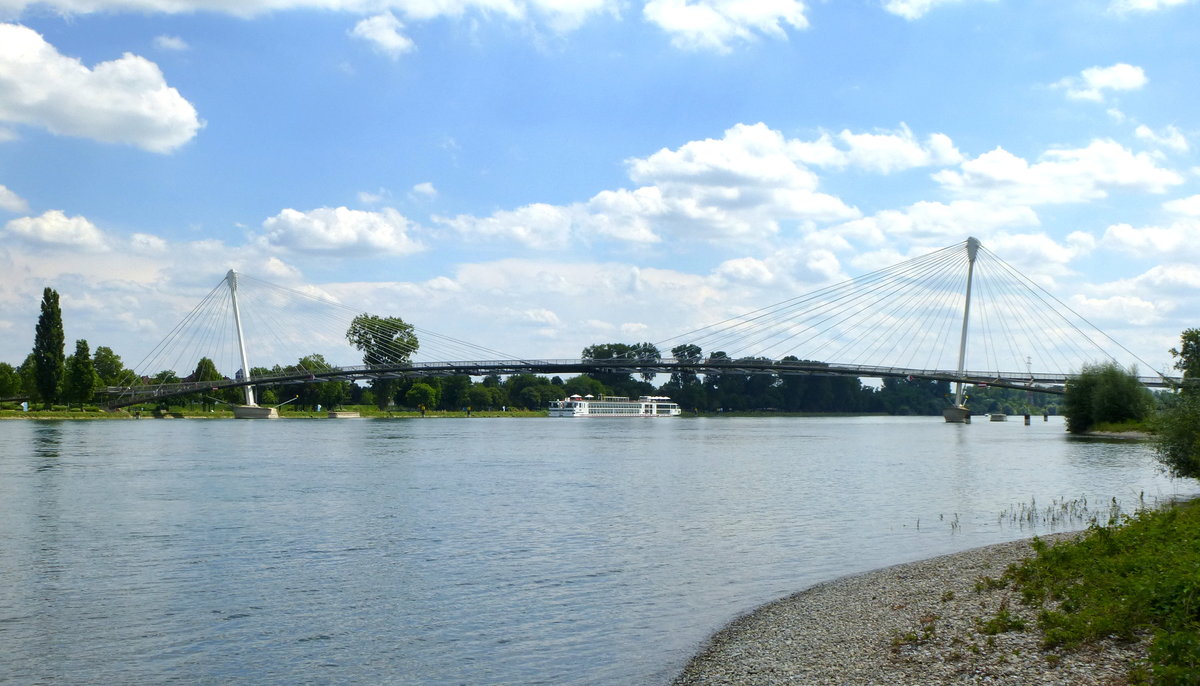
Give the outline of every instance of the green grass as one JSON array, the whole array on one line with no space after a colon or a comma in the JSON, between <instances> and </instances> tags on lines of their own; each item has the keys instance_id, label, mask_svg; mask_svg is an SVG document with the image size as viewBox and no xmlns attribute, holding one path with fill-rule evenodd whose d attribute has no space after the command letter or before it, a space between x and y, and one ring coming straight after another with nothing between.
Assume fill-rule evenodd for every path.
<instances>
[{"instance_id":1,"label":"green grass","mask_svg":"<svg viewBox=\"0 0 1200 686\"><path fill-rule=\"evenodd\" d=\"M1149 664L1131 671L1130 677L1133 682L1160 684L1200 684L1200 502L1189 502L1151 511L1143 511L1116 527L1092 527L1082 539L1051 545L1035 538L1035 556L1009 569L1005 576L1021 589L1024 602L1041 608L1038 623L1047 648L1073 648L1107 637L1133 641L1149 636Z\"/></svg>"},{"instance_id":2,"label":"green grass","mask_svg":"<svg viewBox=\"0 0 1200 686\"><path fill-rule=\"evenodd\" d=\"M1143 420L1128 420L1121 422L1101 422L1094 425L1089 429L1089 432L1121 433L1151 433L1154 431L1152 419L1145 419Z\"/></svg>"}]
</instances>

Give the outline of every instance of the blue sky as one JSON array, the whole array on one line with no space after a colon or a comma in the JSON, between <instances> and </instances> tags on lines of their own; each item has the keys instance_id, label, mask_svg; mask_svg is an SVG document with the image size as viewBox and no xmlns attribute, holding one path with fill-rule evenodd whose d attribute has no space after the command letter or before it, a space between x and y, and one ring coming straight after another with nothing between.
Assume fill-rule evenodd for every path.
<instances>
[{"instance_id":1,"label":"blue sky","mask_svg":"<svg viewBox=\"0 0 1200 686\"><path fill-rule=\"evenodd\" d=\"M1196 152L1200 104L1195 86L1200 2L1189 0L649 0L0 0L0 359L17 365L31 349L41 289L49 284L61 293L68 338L112 347L132 364L231 268L284 285L315 290L366 311L398 315L422 327L524 355L571 357L591 342L656 340L966 239L971 234L1148 360L1160 365L1182 329L1200 324L1200 193Z\"/></svg>"}]
</instances>

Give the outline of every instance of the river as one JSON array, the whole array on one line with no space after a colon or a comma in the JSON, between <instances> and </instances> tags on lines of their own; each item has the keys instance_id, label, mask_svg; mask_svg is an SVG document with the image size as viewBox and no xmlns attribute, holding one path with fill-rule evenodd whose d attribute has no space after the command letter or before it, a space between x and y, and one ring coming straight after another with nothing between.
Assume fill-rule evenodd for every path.
<instances>
[{"instance_id":1,"label":"river","mask_svg":"<svg viewBox=\"0 0 1200 686\"><path fill-rule=\"evenodd\" d=\"M713 631L763 602L826 580L879 567L1056 530L1084 528L1088 512L1105 517L1114 497L1126 509L1200 491L1195 482L1166 479L1145 443L1069 438L1060 419L947 425L939 418L778 418L572 419L473 419L0 421L0 683L245 684L666 684Z\"/></svg>"}]
</instances>

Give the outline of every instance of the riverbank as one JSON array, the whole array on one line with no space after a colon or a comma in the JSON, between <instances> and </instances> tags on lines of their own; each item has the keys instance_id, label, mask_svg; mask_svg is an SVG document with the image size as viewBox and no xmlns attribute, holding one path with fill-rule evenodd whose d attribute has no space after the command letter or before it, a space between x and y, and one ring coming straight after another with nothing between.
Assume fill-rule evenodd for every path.
<instances>
[{"instance_id":1,"label":"riverbank","mask_svg":"<svg viewBox=\"0 0 1200 686\"><path fill-rule=\"evenodd\" d=\"M1037 609L1020 604L1020 592L998 581L1008 566L1034 554L1028 540L996 545L884 569L823 584L764 606L737 620L716 634L673 682L674 686L800 684L849 686L883 684L1125 684L1131 662L1145 658L1146 642L1129 644L1108 640L1078 651L1049 651L1042 648L1040 632L1035 631ZM1042 538L1049 542L1078 535L1060 534ZM1022 625L1029 630L1001 631Z\"/></svg>"}]
</instances>

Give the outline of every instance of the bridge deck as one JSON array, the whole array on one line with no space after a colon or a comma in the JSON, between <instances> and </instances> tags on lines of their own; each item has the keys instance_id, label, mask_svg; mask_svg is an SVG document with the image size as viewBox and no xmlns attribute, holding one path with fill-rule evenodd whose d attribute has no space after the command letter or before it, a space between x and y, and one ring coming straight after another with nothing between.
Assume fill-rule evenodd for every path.
<instances>
[{"instance_id":1,"label":"bridge deck","mask_svg":"<svg viewBox=\"0 0 1200 686\"><path fill-rule=\"evenodd\" d=\"M153 385L107 387L108 407L115 408L193 393L252 385L268 386L289 383L308 383L377 378L411 378L462 375L477 376L522 374L641 373L672 374L818 375L881 378L907 378L965 383L1059 394L1070 377L1066 375L1022 372L966 371L961 377L956 371L776 360L684 360L663 358L659 359L532 359L420 362L398 365L360 365L258 377L251 380L230 380ZM1170 387L1179 383L1180 379L1147 375L1138 379L1145 385L1151 387Z\"/></svg>"}]
</instances>

